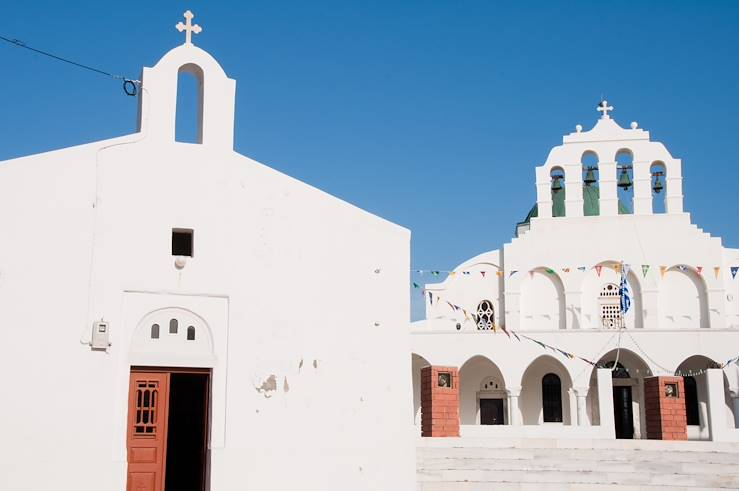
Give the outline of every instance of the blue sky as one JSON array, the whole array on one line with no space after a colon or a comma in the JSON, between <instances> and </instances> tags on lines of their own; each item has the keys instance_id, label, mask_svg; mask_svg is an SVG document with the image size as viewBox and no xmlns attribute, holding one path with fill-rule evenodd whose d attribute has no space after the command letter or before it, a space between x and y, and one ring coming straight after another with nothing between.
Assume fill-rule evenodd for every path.
<instances>
[{"instance_id":1,"label":"blue sky","mask_svg":"<svg viewBox=\"0 0 739 491\"><path fill-rule=\"evenodd\" d=\"M174 25L189 7L204 30L194 42L214 55L237 84L236 148L240 152L413 230L412 268L449 269L472 256L509 242L516 222L524 217L535 200L534 169L578 122L589 129L598 117L595 108L602 94L616 107L613 116L623 127L635 120L683 161L685 205L697 226L724 239L724 245L739 247L738 213L739 67L739 2L562 2L418 1L169 2L165 1L69 2L19 2L4 10L0 34L111 72L138 78L142 66L152 66L169 49L183 42ZM1 43L0 160L130 133L135 130L136 100L123 95L119 82ZM413 318L419 318L421 303L415 301Z\"/></svg>"}]
</instances>

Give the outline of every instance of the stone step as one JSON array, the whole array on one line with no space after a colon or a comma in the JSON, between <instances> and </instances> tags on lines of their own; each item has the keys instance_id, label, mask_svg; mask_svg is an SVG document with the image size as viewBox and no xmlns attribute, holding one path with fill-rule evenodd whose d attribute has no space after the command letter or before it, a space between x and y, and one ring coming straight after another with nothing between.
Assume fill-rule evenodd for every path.
<instances>
[{"instance_id":1,"label":"stone step","mask_svg":"<svg viewBox=\"0 0 739 491\"><path fill-rule=\"evenodd\" d=\"M509 471L452 469L436 470L420 469L417 473L417 479L418 483L433 482L456 483L468 482L489 483L511 483L515 484L526 483L571 485L576 484L583 485L662 486L694 488L699 487L725 489L739 489L739 476L697 474L669 474L642 472L587 472L555 471L532 468L527 470ZM457 489L452 486L448 489Z\"/></svg>"},{"instance_id":2,"label":"stone step","mask_svg":"<svg viewBox=\"0 0 739 491\"><path fill-rule=\"evenodd\" d=\"M418 482L416 491L489 491L493 489L497 491L669 491L725 491L726 488L644 485L636 486L617 484L592 484L542 483L517 483L499 482L494 484L482 482L457 482L453 483L443 482Z\"/></svg>"},{"instance_id":3,"label":"stone step","mask_svg":"<svg viewBox=\"0 0 739 491\"><path fill-rule=\"evenodd\" d=\"M583 472L646 472L668 474L698 474L723 475L739 477L739 466L736 461L728 463L674 462L653 461L640 459L604 460L593 459L585 460L570 459L566 458L536 459L518 459L442 458L424 459L418 463L419 470L429 469L434 470L473 470L512 471L541 470Z\"/></svg>"},{"instance_id":4,"label":"stone step","mask_svg":"<svg viewBox=\"0 0 739 491\"><path fill-rule=\"evenodd\" d=\"M643 462L703 463L724 464L739 464L739 455L732 452L678 451L635 450L613 449L555 449L547 448L543 449L527 448L454 448L418 448L417 457L419 462L423 462L427 459L483 459L496 460L505 459L534 460L539 461L549 459L591 461L598 461L629 462L637 460Z\"/></svg>"},{"instance_id":5,"label":"stone step","mask_svg":"<svg viewBox=\"0 0 739 491\"><path fill-rule=\"evenodd\" d=\"M704 442L616 441L586 441L543 439L514 441L486 440L463 439L427 440L420 443L417 449L417 479L419 491L537 490L644 490L700 490L739 489L739 445Z\"/></svg>"}]
</instances>

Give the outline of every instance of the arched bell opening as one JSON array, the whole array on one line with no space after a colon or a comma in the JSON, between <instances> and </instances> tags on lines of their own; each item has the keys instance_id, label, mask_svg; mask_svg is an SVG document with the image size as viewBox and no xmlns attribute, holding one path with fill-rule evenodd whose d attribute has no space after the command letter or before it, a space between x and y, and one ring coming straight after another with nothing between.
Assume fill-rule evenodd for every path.
<instances>
[{"instance_id":1,"label":"arched bell opening","mask_svg":"<svg viewBox=\"0 0 739 491\"><path fill-rule=\"evenodd\" d=\"M660 161L656 161L650 166L651 184L652 208L652 213L666 213L666 196L667 194L666 167L664 163Z\"/></svg>"},{"instance_id":2,"label":"arched bell opening","mask_svg":"<svg viewBox=\"0 0 739 491\"><path fill-rule=\"evenodd\" d=\"M617 182L619 205L618 210L619 214L632 214L634 207L634 186L633 163L633 152L628 149L620 149L615 156L617 172Z\"/></svg>"},{"instance_id":3,"label":"arched bell opening","mask_svg":"<svg viewBox=\"0 0 739 491\"><path fill-rule=\"evenodd\" d=\"M565 208L565 199L566 195L565 182L565 173L562 167L554 167L550 172L552 208L552 217L563 217L566 215Z\"/></svg>"},{"instance_id":4,"label":"arched bell opening","mask_svg":"<svg viewBox=\"0 0 739 491\"><path fill-rule=\"evenodd\" d=\"M175 128L175 138L176 142L203 144L203 116L204 74L202 69L197 64L189 63L179 67L177 81L177 94Z\"/></svg>"},{"instance_id":5,"label":"arched bell opening","mask_svg":"<svg viewBox=\"0 0 739 491\"><path fill-rule=\"evenodd\" d=\"M596 152L589 150L584 152L581 158L583 187L583 216L595 216L599 215L599 167L598 169L599 158Z\"/></svg>"}]
</instances>

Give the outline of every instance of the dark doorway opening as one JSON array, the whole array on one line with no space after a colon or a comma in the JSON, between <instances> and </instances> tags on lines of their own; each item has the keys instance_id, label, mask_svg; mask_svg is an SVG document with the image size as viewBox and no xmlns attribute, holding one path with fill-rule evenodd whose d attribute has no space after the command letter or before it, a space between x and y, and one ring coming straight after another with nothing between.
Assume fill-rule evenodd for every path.
<instances>
[{"instance_id":1,"label":"dark doorway opening","mask_svg":"<svg viewBox=\"0 0 739 491\"><path fill-rule=\"evenodd\" d=\"M178 373L171 373L165 482L165 489L173 491L204 491L206 480L208 428L209 373Z\"/></svg>"},{"instance_id":2,"label":"dark doorway opening","mask_svg":"<svg viewBox=\"0 0 739 491\"><path fill-rule=\"evenodd\" d=\"M485 425L504 425L504 407L502 399L480 399L480 424Z\"/></svg>"},{"instance_id":3,"label":"dark doorway opening","mask_svg":"<svg viewBox=\"0 0 739 491\"><path fill-rule=\"evenodd\" d=\"M632 402L632 392L630 386L613 386L613 393L614 417L616 438L621 439L633 439L634 428Z\"/></svg>"},{"instance_id":4,"label":"dark doorway opening","mask_svg":"<svg viewBox=\"0 0 739 491\"><path fill-rule=\"evenodd\" d=\"M543 418L544 422L563 422L562 397L561 382L559 376L553 373L549 373L544 376L542 380L542 392Z\"/></svg>"},{"instance_id":5,"label":"dark doorway opening","mask_svg":"<svg viewBox=\"0 0 739 491\"><path fill-rule=\"evenodd\" d=\"M699 408L697 386L695 378L692 376L683 376L685 395L686 413L687 425L700 425Z\"/></svg>"}]
</instances>

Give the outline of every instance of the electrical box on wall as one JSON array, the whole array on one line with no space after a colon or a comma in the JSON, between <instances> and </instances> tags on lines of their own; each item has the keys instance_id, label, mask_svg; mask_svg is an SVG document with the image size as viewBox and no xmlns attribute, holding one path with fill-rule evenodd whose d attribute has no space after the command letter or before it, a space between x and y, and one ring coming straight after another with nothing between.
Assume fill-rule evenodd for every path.
<instances>
[{"instance_id":1,"label":"electrical box on wall","mask_svg":"<svg viewBox=\"0 0 739 491\"><path fill-rule=\"evenodd\" d=\"M93 328L90 345L92 349L102 350L106 350L112 345L109 341L109 333L110 327L108 322L101 320L93 323Z\"/></svg>"}]
</instances>

